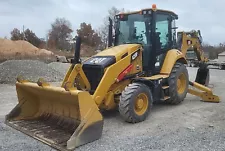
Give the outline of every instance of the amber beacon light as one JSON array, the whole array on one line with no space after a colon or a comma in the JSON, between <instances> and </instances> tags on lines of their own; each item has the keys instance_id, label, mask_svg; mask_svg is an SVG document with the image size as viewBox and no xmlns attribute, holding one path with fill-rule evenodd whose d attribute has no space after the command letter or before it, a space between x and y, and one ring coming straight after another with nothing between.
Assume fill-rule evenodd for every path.
<instances>
[{"instance_id":1,"label":"amber beacon light","mask_svg":"<svg viewBox=\"0 0 225 151\"><path fill-rule=\"evenodd\" d=\"M156 10L157 6L156 8L156 4L152 4L152 9L155 10Z\"/></svg>"}]
</instances>

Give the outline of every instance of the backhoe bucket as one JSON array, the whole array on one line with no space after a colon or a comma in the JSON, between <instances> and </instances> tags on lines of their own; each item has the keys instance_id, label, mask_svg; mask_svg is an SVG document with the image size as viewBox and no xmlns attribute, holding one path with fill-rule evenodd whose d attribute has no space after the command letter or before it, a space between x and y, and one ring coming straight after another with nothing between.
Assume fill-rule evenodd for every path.
<instances>
[{"instance_id":1,"label":"backhoe bucket","mask_svg":"<svg viewBox=\"0 0 225 151\"><path fill-rule=\"evenodd\" d=\"M100 138L102 134L103 124L103 118L97 106L93 100L92 96L87 92L77 90L73 90L67 91L61 87L54 87L49 85L45 85L39 86L38 84L29 82L17 82L16 85L17 94L19 103L15 107L6 117L5 123L10 126L22 132L59 150L72 150L79 146L96 140Z\"/></svg>"},{"instance_id":2,"label":"backhoe bucket","mask_svg":"<svg viewBox=\"0 0 225 151\"><path fill-rule=\"evenodd\" d=\"M197 73L195 81L196 82L205 86L208 86L209 84L209 77L210 79L209 74L209 69L207 68L202 68L200 67L197 71Z\"/></svg>"}]
</instances>

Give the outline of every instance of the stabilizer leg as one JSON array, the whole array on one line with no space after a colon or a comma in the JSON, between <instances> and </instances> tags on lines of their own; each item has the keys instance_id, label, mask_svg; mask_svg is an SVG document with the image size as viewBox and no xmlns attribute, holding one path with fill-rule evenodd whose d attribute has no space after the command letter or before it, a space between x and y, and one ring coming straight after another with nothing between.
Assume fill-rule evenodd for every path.
<instances>
[{"instance_id":1,"label":"stabilizer leg","mask_svg":"<svg viewBox=\"0 0 225 151\"><path fill-rule=\"evenodd\" d=\"M190 85L195 88L200 90L202 91L198 91L190 88L188 89L188 93L192 94L193 95L198 96L203 100L201 101L208 102L218 103L220 102L220 98L216 95L214 95L211 89L207 87L196 82L189 82L189 86Z\"/></svg>"}]
</instances>

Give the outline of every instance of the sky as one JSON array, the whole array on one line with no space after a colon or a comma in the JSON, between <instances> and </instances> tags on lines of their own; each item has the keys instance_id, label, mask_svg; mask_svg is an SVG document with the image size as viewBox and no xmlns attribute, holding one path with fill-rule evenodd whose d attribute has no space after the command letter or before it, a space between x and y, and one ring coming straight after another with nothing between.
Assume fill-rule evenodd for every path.
<instances>
[{"instance_id":1,"label":"sky","mask_svg":"<svg viewBox=\"0 0 225 151\"><path fill-rule=\"evenodd\" d=\"M179 18L177 22L178 31L183 30L201 30L203 41L209 44L214 45L225 42L225 20L223 15L225 15L225 1L219 0L190 0L186 1L178 0L37 0L0 0L0 37L10 37L10 32L14 27L22 30L24 25L25 29L28 28L35 32L36 35L41 38L45 38L48 31L51 27L51 25L57 17L64 17L70 21L75 34L77 29L82 22L91 23L94 29L99 28L103 23L104 18L108 15L108 10L114 6L119 9L123 8L130 11L143 9L144 8L150 8L152 4L156 4L158 8L163 9L171 10L177 14L178 14Z\"/></svg>"}]
</instances>

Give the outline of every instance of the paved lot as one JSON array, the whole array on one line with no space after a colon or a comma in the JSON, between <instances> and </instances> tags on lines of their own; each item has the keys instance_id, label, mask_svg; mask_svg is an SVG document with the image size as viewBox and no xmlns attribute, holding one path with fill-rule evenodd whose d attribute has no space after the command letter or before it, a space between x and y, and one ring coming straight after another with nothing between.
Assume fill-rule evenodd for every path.
<instances>
[{"instance_id":1,"label":"paved lot","mask_svg":"<svg viewBox=\"0 0 225 151\"><path fill-rule=\"evenodd\" d=\"M202 150L214 150L219 151L225 150L225 97L225 71L215 69L211 69L211 77L210 85L215 93L221 97L221 103L207 103L201 102L199 98L194 96L188 95L184 102L181 104L176 106L162 105L156 105L154 106L150 115L145 122L134 124L125 123L117 112L104 114L104 124L103 135L101 139L92 143L90 143L78 148L79 151L94 150L98 151L113 150L139 151L148 150L166 150L175 151L180 150L184 151L191 150L195 151ZM0 150L14 151L29 150L35 151L44 150L49 151L53 149L19 132L18 132L3 124L4 115L10 111L17 103L15 90L14 86L8 85L0 85ZM189 68L189 73L193 81L196 72L196 68Z\"/></svg>"}]
</instances>

